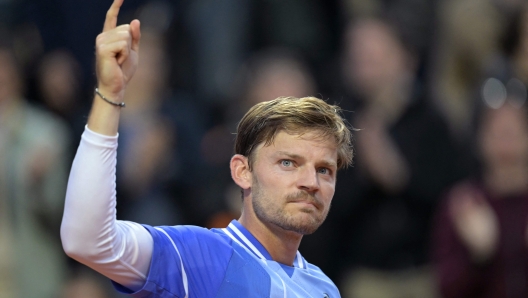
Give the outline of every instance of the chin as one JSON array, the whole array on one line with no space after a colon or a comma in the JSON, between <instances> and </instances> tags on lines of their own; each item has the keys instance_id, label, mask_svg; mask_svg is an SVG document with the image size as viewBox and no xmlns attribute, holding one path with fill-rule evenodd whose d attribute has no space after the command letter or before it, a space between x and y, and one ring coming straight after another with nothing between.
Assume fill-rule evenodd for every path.
<instances>
[{"instance_id":1,"label":"chin","mask_svg":"<svg viewBox=\"0 0 528 298\"><path fill-rule=\"evenodd\" d=\"M291 216L289 221L284 222L280 225L283 229L295 232L304 235L308 235L312 234L319 228L322 223L322 221L314 219L313 215L309 214L304 214L301 216L297 216L296 220L291 220L292 218ZM310 218L306 218L306 215Z\"/></svg>"},{"instance_id":2,"label":"chin","mask_svg":"<svg viewBox=\"0 0 528 298\"><path fill-rule=\"evenodd\" d=\"M297 233L303 235L309 235L314 233L319 227L319 225L315 226L308 226L304 225L306 226L300 226L292 227L289 230Z\"/></svg>"}]
</instances>

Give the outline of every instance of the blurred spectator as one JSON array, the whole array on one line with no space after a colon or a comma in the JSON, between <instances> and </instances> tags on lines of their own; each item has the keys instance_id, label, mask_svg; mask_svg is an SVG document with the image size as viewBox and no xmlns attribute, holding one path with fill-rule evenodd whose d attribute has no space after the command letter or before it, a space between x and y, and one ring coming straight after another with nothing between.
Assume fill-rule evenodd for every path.
<instances>
[{"instance_id":1,"label":"blurred spectator","mask_svg":"<svg viewBox=\"0 0 528 298\"><path fill-rule=\"evenodd\" d=\"M252 1L231 0L217 1L198 0L189 2L185 15L185 25L189 31L194 53L195 63L193 71L196 75L194 81L198 98L209 104L224 104L229 98L229 88L232 84L237 70L243 62L249 50L250 16Z\"/></svg>"},{"instance_id":2,"label":"blurred spectator","mask_svg":"<svg viewBox=\"0 0 528 298\"><path fill-rule=\"evenodd\" d=\"M381 17L385 19L390 19L394 22L397 22L399 28L401 28L400 33L405 40L407 44L412 44L416 52L417 57L424 58L428 55L435 35L431 34L434 30L436 23L435 13L436 15L437 0L421 1L423 0L400 0L396 1L386 0L373 0L369 1L355 0L340 0L342 6L346 15L349 19L353 19L365 17Z\"/></svg>"},{"instance_id":3,"label":"blurred spectator","mask_svg":"<svg viewBox=\"0 0 528 298\"><path fill-rule=\"evenodd\" d=\"M235 91L242 104L236 106L238 113L243 114L251 107L257 103L274 99L280 96L290 96L301 97L314 95L316 87L314 79L311 74L309 69L302 59L293 51L286 48L268 48L253 55L241 69L238 76L239 80L235 86L237 90ZM233 117L239 119L242 115L237 115Z\"/></svg>"},{"instance_id":4,"label":"blurred spectator","mask_svg":"<svg viewBox=\"0 0 528 298\"><path fill-rule=\"evenodd\" d=\"M173 93L167 85L169 70L163 34L145 25L142 29L142 43L140 55L141 61L134 77L128 86L125 98L127 105L121 116L120 137L121 145L118 150L118 200L120 200L120 216L124 219L132 220L153 225L166 225L196 222L195 216L198 208L191 191L198 186L197 176L200 171L200 160L198 146L203 130L203 115L188 97L181 94Z\"/></svg>"},{"instance_id":5,"label":"blurred spectator","mask_svg":"<svg viewBox=\"0 0 528 298\"><path fill-rule=\"evenodd\" d=\"M23 94L23 84L21 72L9 47L0 47L0 297L57 297L61 285L65 274L65 257L60 247L59 230L67 177L67 161L64 157L70 141L69 131L63 122L46 111L34 107L25 100Z\"/></svg>"},{"instance_id":6,"label":"blurred spectator","mask_svg":"<svg viewBox=\"0 0 528 298\"><path fill-rule=\"evenodd\" d=\"M485 67L493 56L500 52L500 39L505 28L514 13L519 10L525 0L450 0L446 1L439 1L438 17L439 21L439 33L436 40L436 49L432 56L434 66L430 69L434 96L436 102L446 116L453 132L463 141L471 132L471 116L473 112L473 91L479 83Z\"/></svg>"},{"instance_id":7,"label":"blurred spectator","mask_svg":"<svg viewBox=\"0 0 528 298\"><path fill-rule=\"evenodd\" d=\"M460 183L450 191L436 218L433 251L441 292L445 298L493 298L528 297L528 117L526 105L519 107L518 100L508 99L498 106L484 108L479 117L477 134L479 154L483 170L472 179Z\"/></svg>"},{"instance_id":8,"label":"blurred spectator","mask_svg":"<svg viewBox=\"0 0 528 298\"><path fill-rule=\"evenodd\" d=\"M108 280L108 279L89 268L85 267L81 267L76 272L68 277L68 280L62 289L58 297L63 298L109 298L128 297L130 296L118 293L113 289L112 285Z\"/></svg>"},{"instance_id":9,"label":"blurred spectator","mask_svg":"<svg viewBox=\"0 0 528 298\"><path fill-rule=\"evenodd\" d=\"M82 77L79 64L69 51L65 50L55 50L44 55L39 65L37 73L38 89L43 102L47 108L73 126L76 117L75 112L79 105L79 100Z\"/></svg>"},{"instance_id":10,"label":"blurred spectator","mask_svg":"<svg viewBox=\"0 0 528 298\"><path fill-rule=\"evenodd\" d=\"M356 133L356 166L339 176L333 205L334 209L329 216L336 233L335 245L341 248L334 262L343 266L343 279L340 285L343 297L437 297L432 272L429 267L428 248L430 223L440 193L461 174L457 171L456 159L457 153L443 119L429 102L416 78L416 69L419 62L412 48L401 39L398 28L383 20L369 18L358 20L349 26L345 36L345 75L348 83L355 89L358 99L352 122L354 127L362 130Z\"/></svg>"},{"instance_id":11,"label":"blurred spectator","mask_svg":"<svg viewBox=\"0 0 528 298\"><path fill-rule=\"evenodd\" d=\"M40 101L47 109L62 119L66 123L73 136L80 136L84 128L88 112L85 97L82 91L83 79L79 63L67 49L58 49L45 54L42 58L36 70L36 99ZM68 150L72 160L73 157L77 142L73 140L72 147Z\"/></svg>"},{"instance_id":12,"label":"blurred spectator","mask_svg":"<svg viewBox=\"0 0 528 298\"><path fill-rule=\"evenodd\" d=\"M478 101L474 104L475 114L475 155L479 161L476 172L472 180L462 182L450 191L438 215L435 230L435 241L434 252L440 286L445 297L526 297L528 293L528 232L528 123L526 109L528 73L528 5L513 14L502 40L502 55L496 55L487 65L487 71L479 92Z\"/></svg>"}]
</instances>

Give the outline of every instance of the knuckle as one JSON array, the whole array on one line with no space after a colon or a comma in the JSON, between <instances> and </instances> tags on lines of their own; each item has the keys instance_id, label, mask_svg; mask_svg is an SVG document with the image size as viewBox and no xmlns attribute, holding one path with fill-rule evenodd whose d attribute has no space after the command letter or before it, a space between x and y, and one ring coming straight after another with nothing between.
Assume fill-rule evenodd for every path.
<instances>
[{"instance_id":1,"label":"knuckle","mask_svg":"<svg viewBox=\"0 0 528 298\"><path fill-rule=\"evenodd\" d=\"M129 36L131 36L129 31L121 31L120 33L120 37L124 39L127 39L131 37Z\"/></svg>"},{"instance_id":2,"label":"knuckle","mask_svg":"<svg viewBox=\"0 0 528 298\"><path fill-rule=\"evenodd\" d=\"M119 47L122 53L126 55L128 54L129 50L128 43L124 41L123 41L119 43Z\"/></svg>"},{"instance_id":3,"label":"knuckle","mask_svg":"<svg viewBox=\"0 0 528 298\"><path fill-rule=\"evenodd\" d=\"M100 35L97 35L96 40L96 45L98 45L102 43L104 38L102 34L98 34Z\"/></svg>"},{"instance_id":4,"label":"knuckle","mask_svg":"<svg viewBox=\"0 0 528 298\"><path fill-rule=\"evenodd\" d=\"M130 29L130 25L128 24L122 24L124 25L119 25L121 26L117 27L120 31L129 31Z\"/></svg>"},{"instance_id":5,"label":"knuckle","mask_svg":"<svg viewBox=\"0 0 528 298\"><path fill-rule=\"evenodd\" d=\"M99 53L103 52L105 47L105 45L103 44L97 44L95 48L96 48L96 52Z\"/></svg>"}]
</instances>

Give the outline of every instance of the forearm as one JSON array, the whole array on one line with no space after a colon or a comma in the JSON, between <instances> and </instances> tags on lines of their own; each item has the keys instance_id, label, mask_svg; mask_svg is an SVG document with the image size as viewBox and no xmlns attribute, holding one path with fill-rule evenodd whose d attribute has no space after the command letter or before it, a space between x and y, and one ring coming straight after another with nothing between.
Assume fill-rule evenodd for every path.
<instances>
[{"instance_id":1,"label":"forearm","mask_svg":"<svg viewBox=\"0 0 528 298\"><path fill-rule=\"evenodd\" d=\"M97 134L87 129L83 134L71 171L67 190L64 214L61 229L61 237L65 251L69 256L99 272L117 282L132 289L137 289L144 283L152 254L152 238L148 231L138 224L129 222L116 221L116 208L115 174L116 162L117 136L110 137Z\"/></svg>"}]
</instances>

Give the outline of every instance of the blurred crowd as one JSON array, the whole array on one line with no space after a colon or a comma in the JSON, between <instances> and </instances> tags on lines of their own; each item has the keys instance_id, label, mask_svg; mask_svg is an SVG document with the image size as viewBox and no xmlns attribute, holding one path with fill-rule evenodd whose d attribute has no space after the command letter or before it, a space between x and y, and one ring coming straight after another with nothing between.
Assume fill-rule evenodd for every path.
<instances>
[{"instance_id":1,"label":"blurred crowd","mask_svg":"<svg viewBox=\"0 0 528 298\"><path fill-rule=\"evenodd\" d=\"M497 298L528 297L528 4L523 0L279 0L234 0L210 1L126 0L122 9L120 24L138 17L142 23L140 65L127 90L120 128L117 176L118 218L154 225L194 224L209 227L224 227L240 214L240 191L230 179L229 166L237 122L252 104L282 96L316 96L341 106L348 122L354 127L354 166L339 173L333 206L325 224L315 234L304 237L300 251L335 281L343 297L362 298ZM117 298L108 281L66 257L61 248L59 230L69 169L89 113L95 85L94 64L94 43L111 0L72 1L0 0L0 298L36 297L93 298Z\"/></svg>"}]
</instances>

